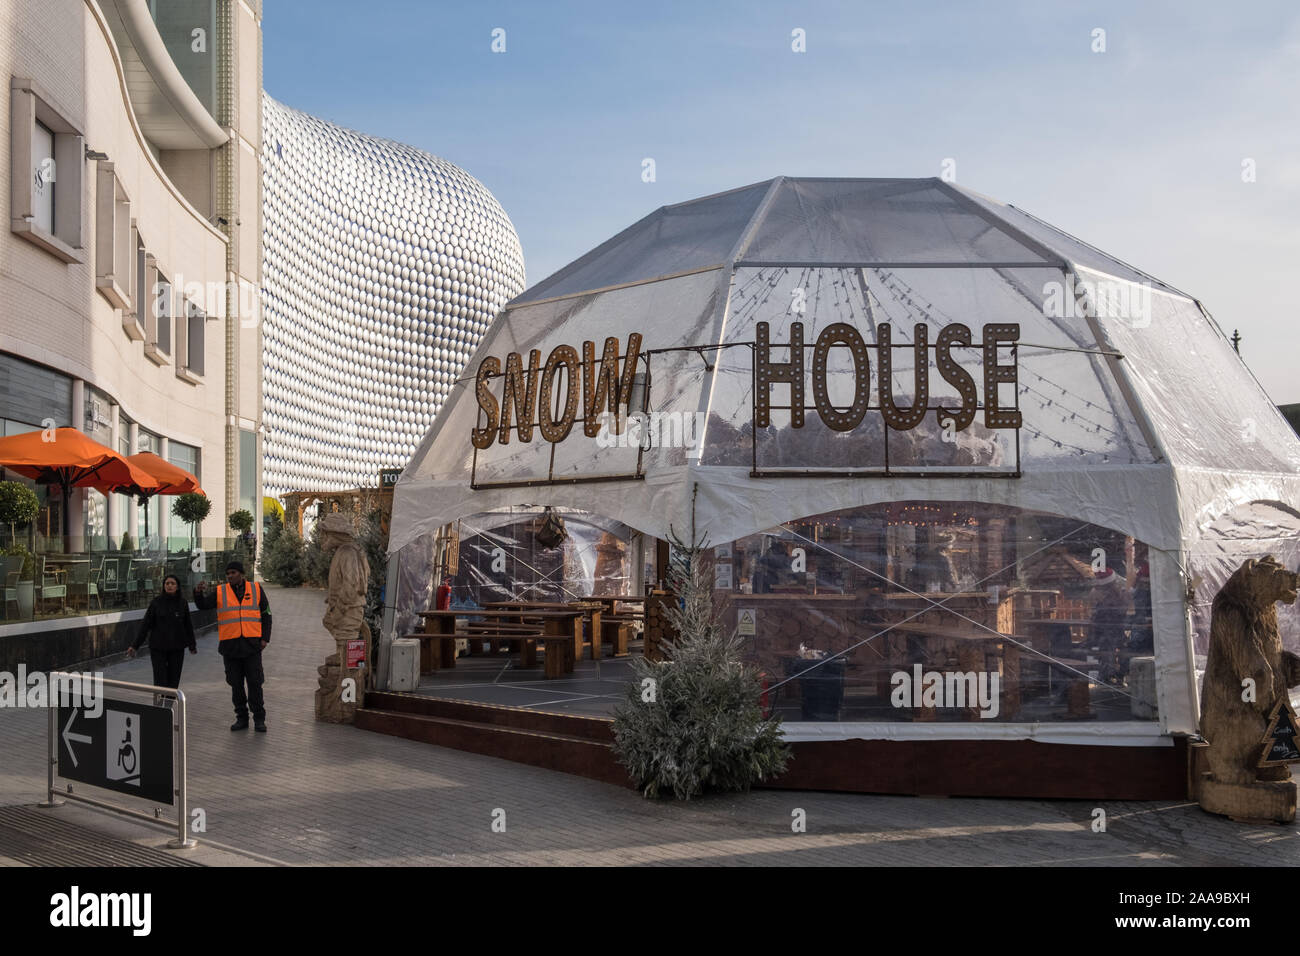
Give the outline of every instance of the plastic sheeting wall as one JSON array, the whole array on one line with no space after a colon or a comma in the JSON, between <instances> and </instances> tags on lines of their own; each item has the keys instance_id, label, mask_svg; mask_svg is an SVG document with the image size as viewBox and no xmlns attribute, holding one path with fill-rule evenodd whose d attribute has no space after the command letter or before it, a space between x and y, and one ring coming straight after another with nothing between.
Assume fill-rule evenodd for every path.
<instances>
[{"instance_id":1,"label":"plastic sheeting wall","mask_svg":"<svg viewBox=\"0 0 1300 956\"><path fill-rule=\"evenodd\" d=\"M706 556L722 627L741 635L747 657L769 677L769 704L787 720L839 722L976 722L1155 721L1157 708L1152 657L1156 655L1147 545L1124 535L1080 520L998 506L936 501L910 501L808 517L711 549ZM1133 659L1148 659L1144 683L1132 668Z\"/></svg>"},{"instance_id":2,"label":"plastic sheeting wall","mask_svg":"<svg viewBox=\"0 0 1300 956\"><path fill-rule=\"evenodd\" d=\"M471 515L455 523L458 557L454 573L449 574L452 608L481 607L493 601L567 602L593 596L633 594L641 590L641 584L632 580L638 536L624 524L601 516L572 512L561 514L567 536L558 544L549 548L537 539L537 529L544 510L525 506L501 513ZM441 564L433 536L425 535L397 554L398 577L394 633L411 633L423 629L419 612L433 608Z\"/></svg>"}]
</instances>

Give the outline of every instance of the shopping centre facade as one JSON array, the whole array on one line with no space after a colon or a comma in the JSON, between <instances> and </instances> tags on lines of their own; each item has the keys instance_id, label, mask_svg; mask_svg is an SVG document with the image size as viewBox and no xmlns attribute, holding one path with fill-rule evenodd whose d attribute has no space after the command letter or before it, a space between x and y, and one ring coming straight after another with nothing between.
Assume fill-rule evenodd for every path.
<instances>
[{"instance_id":1,"label":"shopping centre facade","mask_svg":"<svg viewBox=\"0 0 1300 956\"><path fill-rule=\"evenodd\" d=\"M264 97L264 182L265 494L372 487L380 470L404 468L479 340L503 305L524 289L524 263L518 236L503 208L481 183L453 164L414 147L360 134Z\"/></svg>"},{"instance_id":2,"label":"shopping centre facade","mask_svg":"<svg viewBox=\"0 0 1300 956\"><path fill-rule=\"evenodd\" d=\"M148 450L198 475L214 507L199 532L204 538L223 535L227 513L260 505L261 341L257 313L261 268L260 119L261 57L260 2L143 4L126 0L61 0L6 5L0 16L0 67L11 88L0 121L11 160L0 165L11 207L9 228L0 233L0 292L5 308L0 330L0 418L6 435L68 424L125 455ZM74 548L104 548L128 534L138 544L145 528L145 509L126 497L78 489L72 495L66 536ZM64 537L58 490L42 487L38 540ZM158 497L149 504L148 527L159 543L189 535Z\"/></svg>"}]
</instances>

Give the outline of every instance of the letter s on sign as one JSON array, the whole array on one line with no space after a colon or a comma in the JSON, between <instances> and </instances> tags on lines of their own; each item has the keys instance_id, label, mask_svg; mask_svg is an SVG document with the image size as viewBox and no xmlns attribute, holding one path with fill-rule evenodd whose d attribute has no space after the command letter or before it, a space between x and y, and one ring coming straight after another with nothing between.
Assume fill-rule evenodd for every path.
<instances>
[{"instance_id":1,"label":"letter s on sign","mask_svg":"<svg viewBox=\"0 0 1300 956\"><path fill-rule=\"evenodd\" d=\"M485 449L493 443L498 424L499 409L497 401L491 390L489 377L500 374L501 364L498 358L490 356L481 361L476 378L476 396L479 407L487 415L487 424L485 428L475 427L472 431L471 438L473 446L480 449Z\"/></svg>"}]
</instances>

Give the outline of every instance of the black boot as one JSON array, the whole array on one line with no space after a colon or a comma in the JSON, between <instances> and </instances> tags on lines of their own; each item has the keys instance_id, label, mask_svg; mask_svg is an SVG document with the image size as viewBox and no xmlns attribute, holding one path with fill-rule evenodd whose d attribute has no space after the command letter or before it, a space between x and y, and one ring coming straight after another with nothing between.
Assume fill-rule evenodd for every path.
<instances>
[{"instance_id":1,"label":"black boot","mask_svg":"<svg viewBox=\"0 0 1300 956\"><path fill-rule=\"evenodd\" d=\"M233 732L247 730L249 726L249 722L247 717L239 717L234 724L231 725L230 730Z\"/></svg>"}]
</instances>

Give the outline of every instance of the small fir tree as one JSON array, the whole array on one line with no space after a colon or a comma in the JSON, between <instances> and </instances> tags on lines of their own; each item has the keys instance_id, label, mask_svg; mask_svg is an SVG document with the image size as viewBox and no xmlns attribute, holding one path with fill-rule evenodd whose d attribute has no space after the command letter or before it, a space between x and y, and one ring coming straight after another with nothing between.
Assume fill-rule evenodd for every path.
<instances>
[{"instance_id":1,"label":"small fir tree","mask_svg":"<svg viewBox=\"0 0 1300 956\"><path fill-rule=\"evenodd\" d=\"M657 662L640 659L633 660L634 678L614 717L615 753L646 798L669 793L686 800L710 790L742 791L785 770L790 750L781 737L780 718L763 719L760 706L761 682L757 670L742 662L739 636L724 634L714 615L711 581L701 559L704 543L693 539L689 546L673 537L674 557L669 570L669 584L681 602L665 611L678 636L676 644L664 643L666 660Z\"/></svg>"},{"instance_id":2,"label":"small fir tree","mask_svg":"<svg viewBox=\"0 0 1300 956\"><path fill-rule=\"evenodd\" d=\"M302 583L303 540L294 529L284 527L277 515L272 514L263 544L259 568L264 579L272 584L283 587L299 587Z\"/></svg>"},{"instance_id":3,"label":"small fir tree","mask_svg":"<svg viewBox=\"0 0 1300 956\"><path fill-rule=\"evenodd\" d=\"M370 578L367 586L365 620L374 636L379 635L383 614L383 597L386 584L387 568L387 549L388 537L382 528L382 513L377 508L367 516L357 540L365 551L370 570Z\"/></svg>"},{"instance_id":4,"label":"small fir tree","mask_svg":"<svg viewBox=\"0 0 1300 956\"><path fill-rule=\"evenodd\" d=\"M327 587L332 553L327 553L322 545L321 521L318 519L302 549L301 578L308 587Z\"/></svg>"}]
</instances>

